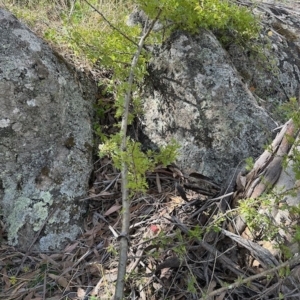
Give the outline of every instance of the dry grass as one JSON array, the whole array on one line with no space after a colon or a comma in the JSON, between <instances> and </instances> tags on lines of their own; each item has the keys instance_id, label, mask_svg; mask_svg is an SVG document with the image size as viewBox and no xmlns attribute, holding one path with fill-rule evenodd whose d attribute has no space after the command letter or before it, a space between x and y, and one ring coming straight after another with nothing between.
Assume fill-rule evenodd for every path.
<instances>
[{"instance_id":1,"label":"dry grass","mask_svg":"<svg viewBox=\"0 0 300 300\"><path fill-rule=\"evenodd\" d=\"M79 0L75 1L71 0L30 0L26 1L22 0L0 0L0 7L10 11L40 37L48 41L51 46L67 60L72 63L78 68L92 70L97 60L94 56L97 56L97 46L102 44L107 34L111 33L111 29L102 17L96 12L83 0ZM127 16L132 10L134 5L132 0L116 0L112 1L106 0L88 1L102 13L110 22L114 23L125 22ZM82 42L74 40L74 31L81 36Z\"/></svg>"}]
</instances>

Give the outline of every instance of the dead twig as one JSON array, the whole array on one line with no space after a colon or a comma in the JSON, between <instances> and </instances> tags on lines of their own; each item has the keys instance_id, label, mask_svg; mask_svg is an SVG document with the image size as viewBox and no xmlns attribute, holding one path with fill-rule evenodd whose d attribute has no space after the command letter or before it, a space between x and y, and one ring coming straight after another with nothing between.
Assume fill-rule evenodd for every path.
<instances>
[{"instance_id":1,"label":"dead twig","mask_svg":"<svg viewBox=\"0 0 300 300\"><path fill-rule=\"evenodd\" d=\"M288 267L290 267L300 262L300 256L296 256L298 257L295 257L289 261L287 261L275 267L252 276L250 276L246 278L238 280L232 284L228 285L228 286L217 289L201 298L199 299L202 300L209 299L209 298L220 294L225 291L231 290L240 286L250 283L255 280L259 279L263 277L276 272L283 268Z\"/></svg>"},{"instance_id":2,"label":"dead twig","mask_svg":"<svg viewBox=\"0 0 300 300\"><path fill-rule=\"evenodd\" d=\"M230 238L250 251L255 259L256 259L266 268L270 266L276 266L280 263L277 260L271 253L268 249L264 248L256 243L250 240L248 240L240 236L228 231L224 229L221 230L222 233Z\"/></svg>"},{"instance_id":3,"label":"dead twig","mask_svg":"<svg viewBox=\"0 0 300 300\"><path fill-rule=\"evenodd\" d=\"M87 4L89 6L103 18L104 20L111 28L119 33L126 39L132 43L137 47L139 47L139 45L124 33L119 29L112 24L98 9L86 0L84 0Z\"/></svg>"},{"instance_id":4,"label":"dead twig","mask_svg":"<svg viewBox=\"0 0 300 300\"><path fill-rule=\"evenodd\" d=\"M216 257L216 259L220 261L223 265L235 274L240 277L244 278L245 274L241 271L240 270L239 266L233 262L225 255L219 251L214 247L210 245L204 241L197 239L196 242L202 247ZM173 216L171 220L167 219L170 221L174 222L174 223L180 230L186 234L188 234L188 228L177 219L177 218Z\"/></svg>"}]
</instances>

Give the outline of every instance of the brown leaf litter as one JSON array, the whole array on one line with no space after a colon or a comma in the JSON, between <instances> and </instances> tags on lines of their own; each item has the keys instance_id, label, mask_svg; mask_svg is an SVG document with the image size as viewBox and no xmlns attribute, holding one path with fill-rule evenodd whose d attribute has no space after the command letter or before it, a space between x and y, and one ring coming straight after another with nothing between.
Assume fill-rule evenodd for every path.
<instances>
[{"instance_id":1,"label":"brown leaf litter","mask_svg":"<svg viewBox=\"0 0 300 300\"><path fill-rule=\"evenodd\" d=\"M276 269L273 274L259 275L272 268L280 266L278 258L273 257L271 253L254 241L249 240L227 229L230 219L231 207L225 207L225 213L219 208L222 197L217 185L208 178L200 174L194 173L186 175L175 166L157 167L154 171L147 174L149 188L146 194L136 195L131 203L130 244L125 293L128 299L198 299L209 293L213 295L210 299L257 299L264 295L265 299L277 295L282 287L288 288ZM120 174L112 165L108 158L102 158L95 166L95 181L88 198L82 200L88 202L89 210L85 220L82 236L59 252L37 253L28 251L25 255L6 244L4 234L0 250L0 260L1 278L0 299L49 299L53 300L64 299L112 299L117 275L118 261L118 238L122 213L120 187ZM175 182L183 188L184 195L175 188ZM216 221L220 230L215 228ZM245 284L236 284L245 280ZM246 281L254 276L253 280Z\"/></svg>"}]
</instances>

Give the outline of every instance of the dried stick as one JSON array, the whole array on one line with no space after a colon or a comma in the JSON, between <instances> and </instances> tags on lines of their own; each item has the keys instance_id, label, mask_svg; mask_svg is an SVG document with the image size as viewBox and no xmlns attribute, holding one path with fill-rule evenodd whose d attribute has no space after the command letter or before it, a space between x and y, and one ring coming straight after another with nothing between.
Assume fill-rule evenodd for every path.
<instances>
[{"instance_id":1,"label":"dried stick","mask_svg":"<svg viewBox=\"0 0 300 300\"><path fill-rule=\"evenodd\" d=\"M214 255L216 258L222 264L228 269L234 273L238 276L243 277L246 275L240 270L238 265L233 262L224 254L219 251L214 247L202 240L198 239L197 238L196 242L207 251ZM188 228L183 224L175 217L172 217L171 221L173 221L176 226L183 232L187 234L188 234ZM170 220L167 218L166 218L166 219Z\"/></svg>"},{"instance_id":2,"label":"dried stick","mask_svg":"<svg viewBox=\"0 0 300 300\"><path fill-rule=\"evenodd\" d=\"M96 7L91 4L86 0L84 0L88 5L89 6L102 17L107 24L114 30L118 32L126 39L132 43L136 46L139 47L139 44L138 44L124 33L119 29L112 24Z\"/></svg>"},{"instance_id":3,"label":"dried stick","mask_svg":"<svg viewBox=\"0 0 300 300\"><path fill-rule=\"evenodd\" d=\"M296 256L296 257L277 266L268 270L262 272L258 274L248 277L247 278L238 280L232 284L228 286L217 289L201 298L199 299L202 300L209 299L209 298L220 294L225 291L227 291L231 289L236 288L240 286L245 284L250 283L255 280L259 279L271 273L278 271L283 268L289 266L291 266L300 262L300 256Z\"/></svg>"}]
</instances>

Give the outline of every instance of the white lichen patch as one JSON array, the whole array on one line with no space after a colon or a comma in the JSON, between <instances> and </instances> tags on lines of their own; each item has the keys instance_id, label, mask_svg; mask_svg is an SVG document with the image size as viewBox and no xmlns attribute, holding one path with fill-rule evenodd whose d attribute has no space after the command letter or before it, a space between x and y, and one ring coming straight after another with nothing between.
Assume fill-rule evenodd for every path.
<instances>
[{"instance_id":1,"label":"white lichen patch","mask_svg":"<svg viewBox=\"0 0 300 300\"><path fill-rule=\"evenodd\" d=\"M65 86L67 83L65 79L66 78L64 78L60 76L59 78L58 76L58 83L63 86Z\"/></svg>"},{"instance_id":2,"label":"white lichen patch","mask_svg":"<svg viewBox=\"0 0 300 300\"><path fill-rule=\"evenodd\" d=\"M188 39L185 35L181 35L178 40L174 43L174 45L171 49L170 51L171 55L176 57L176 56L180 58L180 57L184 57L185 54L191 49L192 49L191 45L188 44Z\"/></svg>"},{"instance_id":3,"label":"white lichen patch","mask_svg":"<svg viewBox=\"0 0 300 300\"><path fill-rule=\"evenodd\" d=\"M9 225L8 228L8 238L9 244L13 246L17 245L18 241L18 232L19 230L24 224L26 216L32 211L29 207L30 203L31 203L31 199L24 197L20 197L16 199L15 200L13 210L8 216L7 220Z\"/></svg>"},{"instance_id":4,"label":"white lichen patch","mask_svg":"<svg viewBox=\"0 0 300 300\"><path fill-rule=\"evenodd\" d=\"M4 118L6 119L0 119L0 128L4 128L9 126L10 122L10 119Z\"/></svg>"},{"instance_id":5,"label":"white lichen patch","mask_svg":"<svg viewBox=\"0 0 300 300\"><path fill-rule=\"evenodd\" d=\"M14 246L18 244L18 232L22 226L23 227L25 222L28 222L33 225L34 231L39 231L49 213L48 207L53 203L53 199L51 193L42 191L37 197L41 200L35 203L32 199L25 197L20 197L16 199L14 203L13 210L9 215L8 220L8 235L9 243Z\"/></svg>"},{"instance_id":6,"label":"white lichen patch","mask_svg":"<svg viewBox=\"0 0 300 300\"><path fill-rule=\"evenodd\" d=\"M38 202L33 205L32 214L32 218L34 222L33 225L33 229L34 231L38 231L41 227L42 226L44 221L47 217L49 213L49 211L48 206L52 204L53 202L53 200L51 194L48 192L44 192L44 191L40 193L40 195L41 201Z\"/></svg>"},{"instance_id":7,"label":"white lichen patch","mask_svg":"<svg viewBox=\"0 0 300 300\"><path fill-rule=\"evenodd\" d=\"M28 106L30 106L35 107L36 105L36 100L34 99L30 99L32 100L27 100L26 102Z\"/></svg>"},{"instance_id":8,"label":"white lichen patch","mask_svg":"<svg viewBox=\"0 0 300 300\"><path fill-rule=\"evenodd\" d=\"M17 121L14 125L13 123L12 129L17 132L21 131L22 129L22 124L18 122Z\"/></svg>"},{"instance_id":9,"label":"white lichen patch","mask_svg":"<svg viewBox=\"0 0 300 300\"><path fill-rule=\"evenodd\" d=\"M78 235L80 232L80 227L74 225L70 227L69 227L67 232L59 233L61 234L48 234L40 239L40 243L39 241L41 251L48 251L52 249L62 248L61 247L63 243L64 242L68 240L75 240Z\"/></svg>"},{"instance_id":10,"label":"white lichen patch","mask_svg":"<svg viewBox=\"0 0 300 300\"><path fill-rule=\"evenodd\" d=\"M32 91L34 90L34 85L30 83L28 84L24 84L24 86L28 89Z\"/></svg>"},{"instance_id":11,"label":"white lichen patch","mask_svg":"<svg viewBox=\"0 0 300 300\"><path fill-rule=\"evenodd\" d=\"M60 210L58 215L56 216L55 214L48 222L49 224L58 223L64 223L68 224L70 221L70 212L67 210L69 210L66 206L65 210Z\"/></svg>"},{"instance_id":12,"label":"white lichen patch","mask_svg":"<svg viewBox=\"0 0 300 300\"><path fill-rule=\"evenodd\" d=\"M41 51L41 47L39 42L38 44L36 37L27 30L23 29L16 29L12 31L13 34L17 36L20 40L28 42L29 46L31 50L37 52Z\"/></svg>"}]
</instances>

